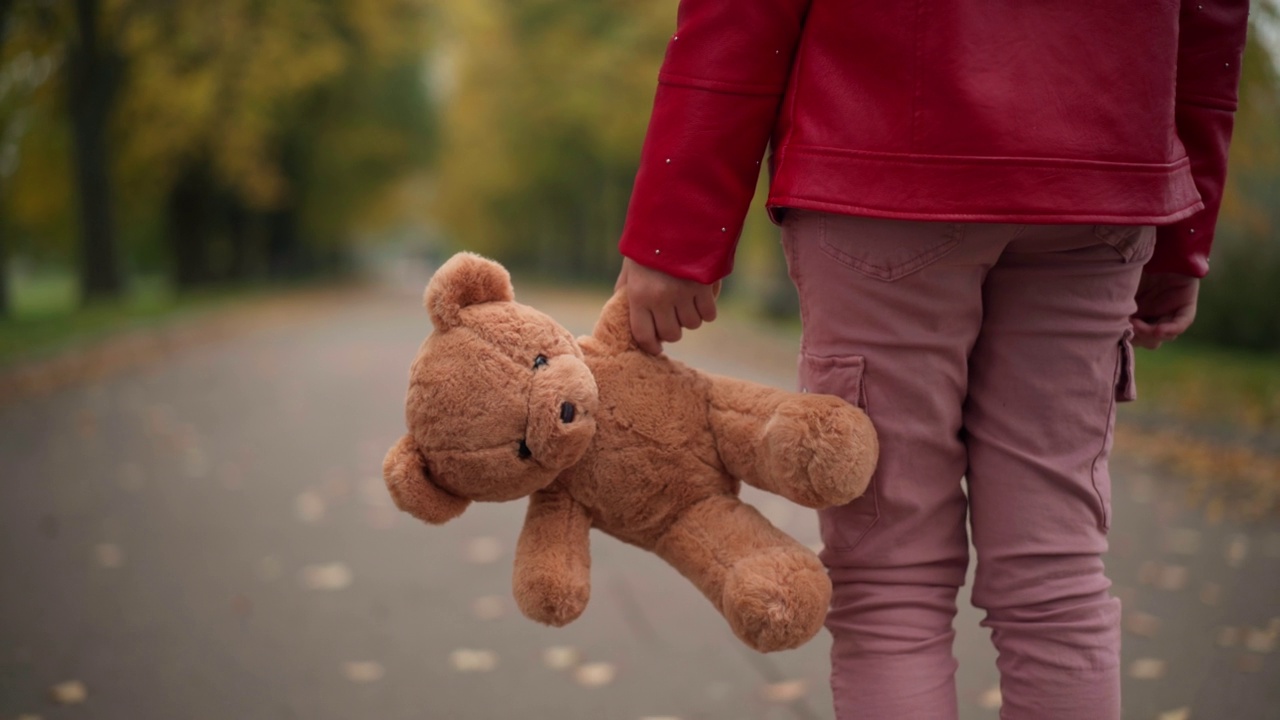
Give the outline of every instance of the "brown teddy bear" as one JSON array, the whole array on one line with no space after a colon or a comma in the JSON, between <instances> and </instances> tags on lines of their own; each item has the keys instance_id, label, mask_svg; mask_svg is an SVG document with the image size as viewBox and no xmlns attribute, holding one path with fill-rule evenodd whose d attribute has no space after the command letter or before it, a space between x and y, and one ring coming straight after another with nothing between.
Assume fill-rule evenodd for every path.
<instances>
[{"instance_id":1,"label":"brown teddy bear","mask_svg":"<svg viewBox=\"0 0 1280 720\"><path fill-rule=\"evenodd\" d=\"M823 624L832 585L817 557L737 497L741 481L812 508L845 504L864 491L877 459L877 441L870 422L860 410L833 396L786 392L743 381L704 374L672 360L642 352L631 338L625 294L618 293L606 305L591 336L577 339L547 315L515 301L509 274L499 263L462 252L445 263L430 280L424 300L434 326L411 367L406 404L407 434L389 451L384 463L384 478L397 507L428 523L441 524L461 514L471 501L530 500L515 556L514 597L526 617L557 627L582 614L589 598L589 531L592 527L661 556L701 590L745 643L761 652L795 648L813 637Z\"/></svg>"}]
</instances>

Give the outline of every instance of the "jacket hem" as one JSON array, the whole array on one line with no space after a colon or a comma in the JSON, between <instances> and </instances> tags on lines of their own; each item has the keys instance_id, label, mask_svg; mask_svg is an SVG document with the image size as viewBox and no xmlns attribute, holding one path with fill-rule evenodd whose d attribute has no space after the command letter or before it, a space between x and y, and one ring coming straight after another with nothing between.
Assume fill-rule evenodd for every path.
<instances>
[{"instance_id":1,"label":"jacket hem","mask_svg":"<svg viewBox=\"0 0 1280 720\"><path fill-rule=\"evenodd\" d=\"M780 223L782 209L790 207L893 219L963 222L1088 223L1165 225L1189 217L1204 208L1186 157L1169 164L1124 163L1052 158L918 156L786 146L772 159L773 174L768 201L771 219Z\"/></svg>"}]
</instances>

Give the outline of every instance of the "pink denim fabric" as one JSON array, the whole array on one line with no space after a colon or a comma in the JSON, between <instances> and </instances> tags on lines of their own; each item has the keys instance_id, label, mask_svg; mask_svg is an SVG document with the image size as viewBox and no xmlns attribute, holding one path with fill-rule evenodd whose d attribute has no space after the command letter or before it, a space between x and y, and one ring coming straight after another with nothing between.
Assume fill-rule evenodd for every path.
<instances>
[{"instance_id":1,"label":"pink denim fabric","mask_svg":"<svg viewBox=\"0 0 1280 720\"><path fill-rule=\"evenodd\" d=\"M867 494L850 504L820 513L824 561L836 586L827 626L833 636L831 680L838 719L944 720L957 717L952 621L969 559L968 526L978 555L973 603L983 610L997 648L1005 720L1106 720L1120 718L1119 601L1111 596L1102 561L1110 518L1110 483L1107 466L1117 401L1133 398L1130 317L1142 265L1154 251L1153 227L924 223L791 211L782 234L804 322L800 375L803 390L839 395L867 410L880 435L880 463Z\"/></svg>"}]
</instances>

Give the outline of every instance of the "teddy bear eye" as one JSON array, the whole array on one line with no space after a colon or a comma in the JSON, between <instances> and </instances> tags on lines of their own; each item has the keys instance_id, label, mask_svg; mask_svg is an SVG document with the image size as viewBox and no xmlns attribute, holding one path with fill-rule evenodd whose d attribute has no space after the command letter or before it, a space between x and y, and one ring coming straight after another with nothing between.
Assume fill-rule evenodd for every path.
<instances>
[{"instance_id":1,"label":"teddy bear eye","mask_svg":"<svg viewBox=\"0 0 1280 720\"><path fill-rule=\"evenodd\" d=\"M545 366L549 363L547 359L543 354L538 354L534 360L533 367L535 370Z\"/></svg>"},{"instance_id":2,"label":"teddy bear eye","mask_svg":"<svg viewBox=\"0 0 1280 720\"><path fill-rule=\"evenodd\" d=\"M524 440L521 440L519 446L518 450L518 454L521 459L529 459L532 455L531 451Z\"/></svg>"}]
</instances>

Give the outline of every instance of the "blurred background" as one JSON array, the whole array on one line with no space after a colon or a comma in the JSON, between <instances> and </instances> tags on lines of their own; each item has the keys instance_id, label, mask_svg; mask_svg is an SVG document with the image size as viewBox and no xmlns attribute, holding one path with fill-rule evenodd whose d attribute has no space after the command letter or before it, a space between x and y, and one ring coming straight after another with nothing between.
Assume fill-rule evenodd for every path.
<instances>
[{"instance_id":1,"label":"blurred background","mask_svg":"<svg viewBox=\"0 0 1280 720\"><path fill-rule=\"evenodd\" d=\"M0 717L346 717L377 712L390 717L830 717L822 643L767 659L742 654L702 599L667 568L610 540L597 539L597 612L561 632L518 619L504 585L521 509L480 508L449 528L423 529L389 509L377 475L382 451L398 438L405 369L428 326L416 299L432 267L459 248L493 255L516 273L522 297L585 333L620 266L616 250L661 59L675 20L676 0L0 0ZM1214 263L1190 337L1138 359L1144 401L1123 411L1117 454L1117 526L1110 565L1127 614L1127 688L1132 718L1279 717L1280 563L1280 5L1255 1ZM760 188L725 295L726 317L672 350L699 366L789 388L799 327L776 231L763 214ZM960 648L966 718L993 717L1000 702L984 634L968 609ZM775 522L806 542L817 542L811 517L758 498Z\"/></svg>"},{"instance_id":2,"label":"blurred background","mask_svg":"<svg viewBox=\"0 0 1280 720\"><path fill-rule=\"evenodd\" d=\"M614 243L621 228L660 61L672 26L675 2L312 0L195 2L131 0L5 0L0 7L0 314L15 321L66 312L93 303L169 302L196 291L311 278L347 272L360 257L395 247L438 257L463 247L491 254L513 267L560 279L607 283L619 265ZM1255 350L1280 349L1280 315L1273 291L1280 279L1280 119L1274 2L1259 2L1245 64L1237 126L1214 266L1194 333L1204 343ZM735 284L774 315L792 315L774 228L753 210Z\"/></svg>"}]
</instances>

